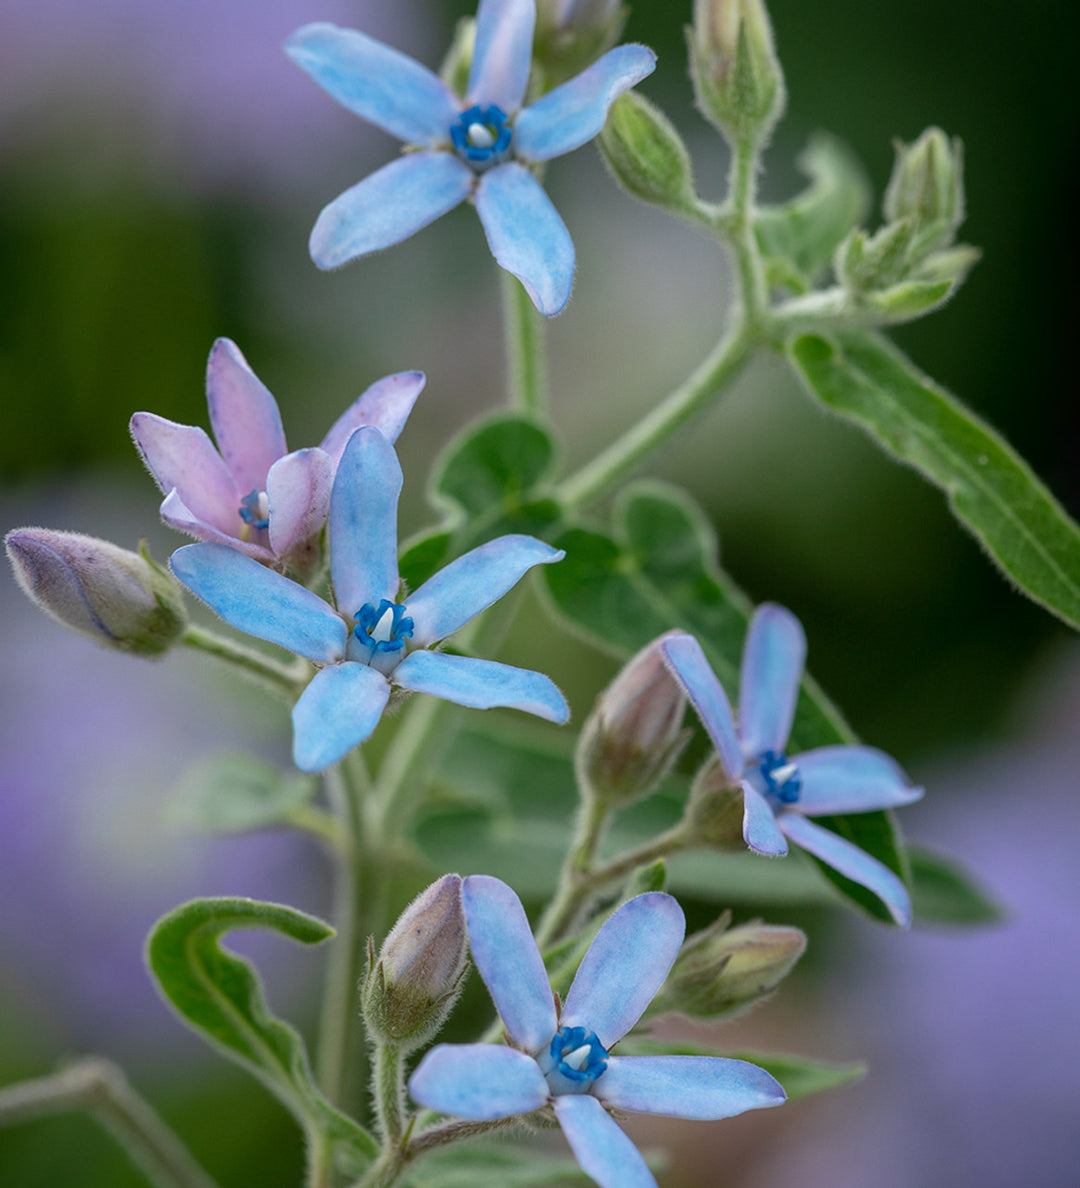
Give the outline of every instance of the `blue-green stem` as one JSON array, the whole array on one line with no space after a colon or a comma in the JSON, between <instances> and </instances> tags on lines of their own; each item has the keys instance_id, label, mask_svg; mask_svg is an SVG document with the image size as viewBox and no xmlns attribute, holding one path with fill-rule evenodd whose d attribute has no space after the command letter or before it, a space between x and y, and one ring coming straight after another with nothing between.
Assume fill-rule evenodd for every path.
<instances>
[{"instance_id":1,"label":"blue-green stem","mask_svg":"<svg viewBox=\"0 0 1080 1188\"><path fill-rule=\"evenodd\" d=\"M285 664L229 638L190 623L180 638L180 643L194 650L213 656L227 664L236 671L255 679L265 687L291 703L295 700L311 670L307 662L299 661L293 664Z\"/></svg>"},{"instance_id":2,"label":"blue-green stem","mask_svg":"<svg viewBox=\"0 0 1080 1188\"><path fill-rule=\"evenodd\" d=\"M502 276L502 297L508 373L509 404L514 411L546 420L548 412L548 382L546 348L546 330L543 317L535 308L523 285L511 273L503 271Z\"/></svg>"}]
</instances>

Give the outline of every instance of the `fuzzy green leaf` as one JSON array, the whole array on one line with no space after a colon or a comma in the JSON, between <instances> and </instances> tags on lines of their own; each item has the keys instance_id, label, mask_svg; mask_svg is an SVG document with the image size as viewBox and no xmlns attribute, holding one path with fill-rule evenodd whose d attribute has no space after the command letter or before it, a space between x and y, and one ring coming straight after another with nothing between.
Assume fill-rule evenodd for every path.
<instances>
[{"instance_id":1,"label":"fuzzy green leaf","mask_svg":"<svg viewBox=\"0 0 1080 1188\"><path fill-rule=\"evenodd\" d=\"M183 826L214 832L245 832L287 822L292 814L311 799L316 789L315 779L296 772L285 772L265 760L238 752L229 752L200 759L183 773L174 791L170 806L170 815Z\"/></svg>"}]
</instances>

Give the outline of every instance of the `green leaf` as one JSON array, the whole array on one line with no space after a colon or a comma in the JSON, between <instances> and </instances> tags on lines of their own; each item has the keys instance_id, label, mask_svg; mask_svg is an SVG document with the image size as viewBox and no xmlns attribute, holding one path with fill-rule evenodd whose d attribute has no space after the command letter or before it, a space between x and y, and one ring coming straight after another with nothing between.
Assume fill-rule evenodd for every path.
<instances>
[{"instance_id":1,"label":"green leaf","mask_svg":"<svg viewBox=\"0 0 1080 1188\"><path fill-rule=\"evenodd\" d=\"M955 287L953 280L928 281L909 280L879 291L864 294L861 299L863 305L875 314L875 320L891 324L899 323L917 318L944 304L952 294Z\"/></svg>"},{"instance_id":2,"label":"green leaf","mask_svg":"<svg viewBox=\"0 0 1080 1188\"><path fill-rule=\"evenodd\" d=\"M170 816L182 825L212 832L245 832L287 822L295 811L305 805L314 795L316 784L314 778L295 772L284 772L268 761L240 753L224 753L199 760L184 772L174 791L170 805Z\"/></svg>"},{"instance_id":3,"label":"green leaf","mask_svg":"<svg viewBox=\"0 0 1080 1188\"><path fill-rule=\"evenodd\" d=\"M283 1102L306 1130L327 1134L341 1158L353 1166L376 1157L378 1146L368 1132L329 1104L314 1084L303 1040L294 1028L273 1016L266 1005L258 975L250 963L220 946L221 936L236 929L270 929L305 945L317 944L334 935L333 929L322 921L288 907L241 898L198 899L177 908L158 921L147 939L146 960L161 994L180 1017L214 1047L256 1076Z\"/></svg>"},{"instance_id":4,"label":"green leaf","mask_svg":"<svg viewBox=\"0 0 1080 1188\"><path fill-rule=\"evenodd\" d=\"M616 506L616 536L572 528L555 542L567 552L566 559L543 575L557 611L596 645L622 658L628 657L663 632L680 627L698 638L726 691L737 694L742 646L753 608L748 598L718 566L716 535L701 509L685 494L662 484L646 482L629 486ZM795 753L814 747L856 741L839 712L809 676L804 676L791 738L791 751ZM820 823L862 848L904 878L907 871L890 813L875 812L817 819ZM892 920L887 910L874 894L820 862L820 870L848 897L884 923Z\"/></svg>"},{"instance_id":5,"label":"green leaf","mask_svg":"<svg viewBox=\"0 0 1080 1188\"><path fill-rule=\"evenodd\" d=\"M1002 910L970 874L955 860L922 847L911 846L908 850L911 867L914 914L917 922L960 926L967 926L1000 923L1003 917Z\"/></svg>"},{"instance_id":6,"label":"green leaf","mask_svg":"<svg viewBox=\"0 0 1080 1188\"><path fill-rule=\"evenodd\" d=\"M1080 629L1080 529L1007 442L954 397L917 370L901 352L876 333L850 330L830 339L808 334L789 344L790 360L811 394L831 410L865 430L887 454L912 467L944 491L954 514L982 545L990 557L1023 592L1074 628Z\"/></svg>"},{"instance_id":7,"label":"green leaf","mask_svg":"<svg viewBox=\"0 0 1080 1188\"><path fill-rule=\"evenodd\" d=\"M452 558L453 536L451 531L440 528L423 532L405 541L399 560L399 574L407 589L414 591Z\"/></svg>"}]
</instances>

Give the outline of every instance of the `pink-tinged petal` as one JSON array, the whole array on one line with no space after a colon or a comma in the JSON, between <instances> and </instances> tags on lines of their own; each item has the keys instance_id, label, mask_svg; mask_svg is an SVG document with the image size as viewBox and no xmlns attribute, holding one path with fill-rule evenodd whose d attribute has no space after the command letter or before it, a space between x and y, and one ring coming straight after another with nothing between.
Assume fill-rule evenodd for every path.
<instances>
[{"instance_id":1,"label":"pink-tinged petal","mask_svg":"<svg viewBox=\"0 0 1080 1188\"><path fill-rule=\"evenodd\" d=\"M605 1071L595 1085L595 1092L605 1105L637 1112L701 1120L713 1120L735 1116L749 1110L780 1105L787 1099L782 1086L766 1071L751 1063L734 1058L677 1056L610 1057Z\"/></svg>"},{"instance_id":2,"label":"pink-tinged petal","mask_svg":"<svg viewBox=\"0 0 1080 1188\"><path fill-rule=\"evenodd\" d=\"M431 146L449 142L449 128L461 109L460 102L442 80L413 59L357 31L320 21L300 27L285 43L285 53L337 101L358 116L406 142Z\"/></svg>"},{"instance_id":3,"label":"pink-tinged petal","mask_svg":"<svg viewBox=\"0 0 1080 1188\"><path fill-rule=\"evenodd\" d=\"M769 750L781 752L786 744L793 720L806 650L805 634L797 618L787 608L767 602L758 608L751 623L743 653L739 705L739 730L746 756L756 757Z\"/></svg>"},{"instance_id":4,"label":"pink-tinged petal","mask_svg":"<svg viewBox=\"0 0 1080 1188\"><path fill-rule=\"evenodd\" d=\"M317 595L231 548L216 544L197 544L182 547L171 555L170 565L177 578L229 624L241 631L276 644L319 663L334 662L344 655L347 628L340 617Z\"/></svg>"},{"instance_id":5,"label":"pink-tinged petal","mask_svg":"<svg viewBox=\"0 0 1080 1188\"><path fill-rule=\"evenodd\" d=\"M757 853L773 857L786 855L789 847L779 827L773 810L763 795L746 779L741 783L744 800L743 835L748 847Z\"/></svg>"},{"instance_id":6,"label":"pink-tinged petal","mask_svg":"<svg viewBox=\"0 0 1080 1188\"><path fill-rule=\"evenodd\" d=\"M368 737L376 727L389 698L390 686L383 674L363 664L347 662L329 666L319 671L305 689L292 711L294 731L293 759L297 767L306 772L321 771L339 760Z\"/></svg>"},{"instance_id":7,"label":"pink-tinged petal","mask_svg":"<svg viewBox=\"0 0 1080 1188\"><path fill-rule=\"evenodd\" d=\"M164 523L201 541L223 545L235 549L264 564L271 564L275 558L268 547L254 541L246 541L224 532L200 519L184 504L177 491L173 489L161 504L160 514Z\"/></svg>"},{"instance_id":8,"label":"pink-tinged petal","mask_svg":"<svg viewBox=\"0 0 1080 1188\"><path fill-rule=\"evenodd\" d=\"M266 482L270 542L274 553L279 557L285 557L321 530L329 511L333 471L330 456L321 448L310 448L285 455L271 466Z\"/></svg>"},{"instance_id":9,"label":"pink-tinged petal","mask_svg":"<svg viewBox=\"0 0 1080 1188\"><path fill-rule=\"evenodd\" d=\"M354 617L364 605L378 606L382 598L395 602L399 584L397 561L397 506L403 478L395 450L376 428L361 428L352 435L338 465L331 498L330 515L330 534L332 577L337 605L343 614Z\"/></svg>"},{"instance_id":10,"label":"pink-tinged petal","mask_svg":"<svg viewBox=\"0 0 1080 1188\"><path fill-rule=\"evenodd\" d=\"M164 495L175 488L184 504L196 518L231 536L237 534L243 526L239 516L240 499L246 492L237 492L231 473L203 429L181 425L151 413L137 412L131 417L130 430L135 444L145 464Z\"/></svg>"},{"instance_id":11,"label":"pink-tinged petal","mask_svg":"<svg viewBox=\"0 0 1080 1188\"><path fill-rule=\"evenodd\" d=\"M571 294L575 260L573 242L561 218L543 189L523 165L511 162L493 168L482 176L476 191L475 202L490 248L497 262L521 281L537 309L546 316L554 316L564 308Z\"/></svg>"},{"instance_id":12,"label":"pink-tinged petal","mask_svg":"<svg viewBox=\"0 0 1080 1188\"><path fill-rule=\"evenodd\" d=\"M798 768L801 785L797 811L810 816L852 813L905 806L922 798L925 790L912 784L900 766L889 755L875 748L864 746L829 746L815 749L792 757Z\"/></svg>"},{"instance_id":13,"label":"pink-tinged petal","mask_svg":"<svg viewBox=\"0 0 1080 1188\"><path fill-rule=\"evenodd\" d=\"M594 1032L604 1048L609 1048L632 1028L665 980L685 936L685 917L677 901L668 894L656 892L639 895L622 905L601 928L582 961L566 999L559 1026L564 1027L579 1026Z\"/></svg>"},{"instance_id":14,"label":"pink-tinged petal","mask_svg":"<svg viewBox=\"0 0 1080 1188\"><path fill-rule=\"evenodd\" d=\"M491 661L420 650L412 653L393 670L392 679L395 684L413 691L430 694L474 709L514 708L562 725L569 719L569 708L563 696L551 680L543 674Z\"/></svg>"},{"instance_id":15,"label":"pink-tinged petal","mask_svg":"<svg viewBox=\"0 0 1080 1188\"><path fill-rule=\"evenodd\" d=\"M440 1044L428 1052L409 1080L409 1093L421 1105L447 1115L478 1121L491 1120L535 1111L546 1103L549 1093L547 1082L536 1061L530 1056L510 1048L491 1044L454 1045Z\"/></svg>"},{"instance_id":16,"label":"pink-tinged petal","mask_svg":"<svg viewBox=\"0 0 1080 1188\"><path fill-rule=\"evenodd\" d=\"M210 418L217 443L226 464L232 474L237 492L243 497L252 491L264 491L270 466L285 454L287 449L278 406L273 396L251 369L236 344L226 338L220 338L213 345L207 364L207 395Z\"/></svg>"},{"instance_id":17,"label":"pink-tinged petal","mask_svg":"<svg viewBox=\"0 0 1080 1188\"><path fill-rule=\"evenodd\" d=\"M738 781L744 769L744 760L728 698L696 639L686 633L672 633L661 642L661 649L671 671L687 695L716 748L725 773L733 783Z\"/></svg>"},{"instance_id":18,"label":"pink-tinged petal","mask_svg":"<svg viewBox=\"0 0 1080 1188\"><path fill-rule=\"evenodd\" d=\"M473 959L509 1035L517 1046L529 1052L537 1052L550 1041L558 1027L552 992L543 961L538 950L524 909L518 897L508 885L490 876L474 875L465 879L462 888L462 898Z\"/></svg>"},{"instance_id":19,"label":"pink-tinged petal","mask_svg":"<svg viewBox=\"0 0 1080 1188\"><path fill-rule=\"evenodd\" d=\"M321 269L333 269L363 255L382 250L407 238L462 202L472 190L476 179L472 171L454 155L442 151L426 151L408 154L383 167L343 193L320 212L308 244L312 259Z\"/></svg>"},{"instance_id":20,"label":"pink-tinged petal","mask_svg":"<svg viewBox=\"0 0 1080 1188\"><path fill-rule=\"evenodd\" d=\"M535 0L481 0L477 11L475 44L466 97L467 104L497 105L509 116L518 110L524 97L530 70L535 19Z\"/></svg>"},{"instance_id":21,"label":"pink-tinged petal","mask_svg":"<svg viewBox=\"0 0 1080 1188\"><path fill-rule=\"evenodd\" d=\"M542 161L570 152L596 137L604 127L610 106L618 96L652 73L656 63L656 53L642 45L625 44L611 50L576 77L549 92L521 112L514 126L514 153L524 161Z\"/></svg>"},{"instance_id":22,"label":"pink-tinged petal","mask_svg":"<svg viewBox=\"0 0 1080 1188\"><path fill-rule=\"evenodd\" d=\"M555 1113L566 1138L583 1170L602 1188L657 1188L656 1181L635 1146L596 1098L586 1094L572 1094L558 1097L554 1103Z\"/></svg>"},{"instance_id":23,"label":"pink-tinged petal","mask_svg":"<svg viewBox=\"0 0 1080 1188\"><path fill-rule=\"evenodd\" d=\"M779 815L778 823L788 838L851 880L869 889L883 902L898 925L905 928L910 926L912 915L910 896L901 879L881 862L846 840L795 812L784 812Z\"/></svg>"},{"instance_id":24,"label":"pink-tinged petal","mask_svg":"<svg viewBox=\"0 0 1080 1188\"><path fill-rule=\"evenodd\" d=\"M426 381L423 372L411 371L388 376L375 382L339 417L324 438L321 447L331 458L335 469L349 438L357 428L368 426L377 428L392 445L399 436Z\"/></svg>"}]
</instances>

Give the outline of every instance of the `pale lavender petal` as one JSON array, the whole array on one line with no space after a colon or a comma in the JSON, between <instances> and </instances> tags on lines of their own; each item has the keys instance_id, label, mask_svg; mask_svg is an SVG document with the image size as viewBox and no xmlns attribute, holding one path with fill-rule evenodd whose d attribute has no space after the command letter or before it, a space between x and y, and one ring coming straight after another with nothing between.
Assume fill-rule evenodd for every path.
<instances>
[{"instance_id":1,"label":"pale lavender petal","mask_svg":"<svg viewBox=\"0 0 1080 1188\"><path fill-rule=\"evenodd\" d=\"M339 462L332 493L330 511L330 539L333 585L337 604L342 613L354 617L365 604L377 607L382 599L396 600L399 583L397 560L397 505L402 483L402 472L394 449L375 428L361 428L353 434Z\"/></svg>"},{"instance_id":2,"label":"pale lavender petal","mask_svg":"<svg viewBox=\"0 0 1080 1188\"><path fill-rule=\"evenodd\" d=\"M797 764L801 785L797 811L811 816L851 813L904 806L922 798L923 789L912 785L899 765L887 754L875 748L864 746L829 746L801 753L792 760Z\"/></svg>"},{"instance_id":3,"label":"pale lavender petal","mask_svg":"<svg viewBox=\"0 0 1080 1188\"><path fill-rule=\"evenodd\" d=\"M570 152L596 137L604 127L610 106L618 96L638 83L655 69L656 57L653 51L642 45L625 44L611 50L576 77L549 92L521 112L514 126L514 151L516 156L527 161L542 161Z\"/></svg>"},{"instance_id":4,"label":"pale lavender petal","mask_svg":"<svg viewBox=\"0 0 1080 1188\"><path fill-rule=\"evenodd\" d=\"M550 983L523 907L515 892L505 883L491 876L474 875L465 879L462 888L462 898L473 959L511 1039L521 1048L536 1053L551 1040L558 1026Z\"/></svg>"},{"instance_id":5,"label":"pale lavender petal","mask_svg":"<svg viewBox=\"0 0 1080 1188\"><path fill-rule=\"evenodd\" d=\"M386 248L407 238L462 202L472 190L476 179L472 171L458 158L447 152L435 150L407 154L390 163L347 190L322 210L311 233L309 248L312 259L322 269L336 268L355 258Z\"/></svg>"},{"instance_id":6,"label":"pale lavender petal","mask_svg":"<svg viewBox=\"0 0 1080 1188\"><path fill-rule=\"evenodd\" d=\"M662 641L661 648L672 672L687 695L716 748L725 772L733 782L738 781L744 769L744 761L728 698L696 638L684 633L673 633Z\"/></svg>"},{"instance_id":7,"label":"pale lavender petal","mask_svg":"<svg viewBox=\"0 0 1080 1188\"><path fill-rule=\"evenodd\" d=\"M912 910L909 894L901 879L882 863L840 836L810 821L796 812L782 812L778 818L778 823L788 838L848 878L872 891L887 907L897 924L906 928L911 924Z\"/></svg>"},{"instance_id":8,"label":"pale lavender petal","mask_svg":"<svg viewBox=\"0 0 1080 1188\"><path fill-rule=\"evenodd\" d=\"M333 470L330 456L319 447L294 452L281 458L271 466L266 482L268 505L269 535L272 549L277 556L283 557L319 532L326 520L329 509Z\"/></svg>"},{"instance_id":9,"label":"pale lavender petal","mask_svg":"<svg viewBox=\"0 0 1080 1188\"><path fill-rule=\"evenodd\" d=\"M415 60L359 32L318 21L299 28L285 43L286 54L346 109L404 141L432 146L449 142L449 128L461 110L461 103L443 81Z\"/></svg>"},{"instance_id":10,"label":"pale lavender petal","mask_svg":"<svg viewBox=\"0 0 1080 1188\"><path fill-rule=\"evenodd\" d=\"M571 1094L555 1098L555 1112L566 1138L583 1170L602 1188L657 1188L655 1179L635 1146L596 1098L586 1094Z\"/></svg>"},{"instance_id":11,"label":"pale lavender petal","mask_svg":"<svg viewBox=\"0 0 1080 1188\"><path fill-rule=\"evenodd\" d=\"M146 466L164 494L176 489L185 505L197 519L213 526L230 535L237 533L243 525L239 515L240 499L246 492L237 492L230 472L203 429L181 425L151 413L137 412L131 417L130 430L135 444Z\"/></svg>"},{"instance_id":12,"label":"pale lavender petal","mask_svg":"<svg viewBox=\"0 0 1080 1188\"><path fill-rule=\"evenodd\" d=\"M413 691L430 694L475 709L503 707L518 709L562 725L569 719L569 708L562 694L548 677L540 673L486 660L420 650L410 654L392 673L392 682Z\"/></svg>"},{"instance_id":13,"label":"pale lavender petal","mask_svg":"<svg viewBox=\"0 0 1080 1188\"><path fill-rule=\"evenodd\" d=\"M637 1112L701 1120L713 1120L735 1116L748 1110L779 1105L787 1098L782 1086L766 1071L751 1063L737 1059L675 1055L671 1056L610 1057L605 1071L595 1085L595 1092L605 1105Z\"/></svg>"},{"instance_id":14,"label":"pale lavender petal","mask_svg":"<svg viewBox=\"0 0 1080 1188\"><path fill-rule=\"evenodd\" d=\"M501 598L535 565L552 563L562 559L566 554L531 536L513 534L500 537L470 551L449 564L422 585L407 599L406 610L414 625L412 641L415 646L427 646L450 635L475 616Z\"/></svg>"},{"instance_id":15,"label":"pale lavender petal","mask_svg":"<svg viewBox=\"0 0 1080 1188\"><path fill-rule=\"evenodd\" d=\"M225 337L215 341L208 360L206 385L210 418L217 444L241 497L251 492L265 490L270 466L285 454L287 449L278 406L271 393L252 371L236 344Z\"/></svg>"},{"instance_id":16,"label":"pale lavender petal","mask_svg":"<svg viewBox=\"0 0 1080 1188\"><path fill-rule=\"evenodd\" d=\"M574 245L561 218L543 189L522 164L508 163L493 168L482 176L476 191L475 202L490 248L498 263L521 281L537 309L546 316L554 316L563 309L570 297L575 263Z\"/></svg>"},{"instance_id":17,"label":"pale lavender petal","mask_svg":"<svg viewBox=\"0 0 1080 1188\"><path fill-rule=\"evenodd\" d=\"M266 564L272 563L274 559L272 551L264 545L253 541L246 541L222 531L196 516L184 503L174 487L161 504L160 513L163 522L204 542L220 544L240 551L244 554Z\"/></svg>"},{"instance_id":18,"label":"pale lavender petal","mask_svg":"<svg viewBox=\"0 0 1080 1188\"><path fill-rule=\"evenodd\" d=\"M467 104L497 105L508 115L513 115L519 108L525 94L531 64L533 35L535 23L535 0L481 0L476 16L476 36L466 98Z\"/></svg>"},{"instance_id":19,"label":"pale lavender petal","mask_svg":"<svg viewBox=\"0 0 1080 1188\"><path fill-rule=\"evenodd\" d=\"M293 708L292 715L294 730L293 760L299 770L316 773L335 763L368 737L376 727L389 698L390 686L384 675L363 663L346 662L322 668L312 679Z\"/></svg>"},{"instance_id":20,"label":"pale lavender petal","mask_svg":"<svg viewBox=\"0 0 1080 1188\"><path fill-rule=\"evenodd\" d=\"M421 1105L447 1115L478 1121L484 1121L532 1112L545 1104L549 1094L547 1082L537 1063L531 1056L507 1047L490 1044L451 1045L440 1044L428 1052L409 1080L409 1093Z\"/></svg>"},{"instance_id":21,"label":"pale lavender petal","mask_svg":"<svg viewBox=\"0 0 1080 1188\"><path fill-rule=\"evenodd\" d=\"M358 428L366 426L377 428L390 443L396 442L426 381L425 375L417 370L388 376L375 382L339 417L323 439L320 447L330 455L335 468L351 434Z\"/></svg>"},{"instance_id":22,"label":"pale lavender petal","mask_svg":"<svg viewBox=\"0 0 1080 1188\"><path fill-rule=\"evenodd\" d=\"M739 705L739 731L746 756L756 757L768 750L783 752L792 725L806 650L805 634L797 618L787 608L767 602L758 608L751 623L743 653Z\"/></svg>"},{"instance_id":23,"label":"pale lavender petal","mask_svg":"<svg viewBox=\"0 0 1080 1188\"><path fill-rule=\"evenodd\" d=\"M317 595L231 548L217 544L196 544L182 547L172 554L170 565L177 578L227 622L241 631L279 645L316 662L327 663L342 658L346 643L346 626L340 617Z\"/></svg>"},{"instance_id":24,"label":"pale lavender petal","mask_svg":"<svg viewBox=\"0 0 1080 1188\"><path fill-rule=\"evenodd\" d=\"M634 1026L664 981L679 950L685 934L685 917L676 899L664 892L640 894L620 907L602 927L583 958L566 999L559 1024L564 1027L580 1026L595 1033L603 1047L609 1048Z\"/></svg>"},{"instance_id":25,"label":"pale lavender petal","mask_svg":"<svg viewBox=\"0 0 1080 1188\"><path fill-rule=\"evenodd\" d=\"M788 851L788 845L777 823L773 809L765 798L749 781L744 779L741 783L744 800L743 831L744 840L750 849L767 856L785 856Z\"/></svg>"}]
</instances>

